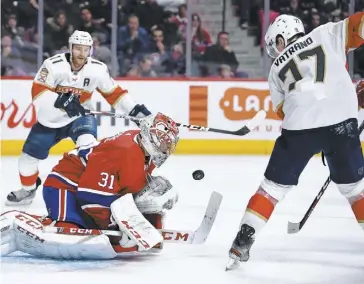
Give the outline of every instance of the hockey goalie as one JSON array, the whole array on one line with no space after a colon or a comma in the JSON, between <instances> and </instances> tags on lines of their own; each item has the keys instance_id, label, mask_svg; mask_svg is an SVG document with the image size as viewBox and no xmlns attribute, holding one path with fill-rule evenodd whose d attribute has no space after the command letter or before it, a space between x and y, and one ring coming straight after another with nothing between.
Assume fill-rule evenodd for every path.
<instances>
[{"instance_id":1,"label":"hockey goalie","mask_svg":"<svg viewBox=\"0 0 364 284\"><path fill-rule=\"evenodd\" d=\"M87 147L79 147L64 155L48 176L43 187L43 197L48 213L46 217L36 216L18 211L11 211L3 213L0 218L1 242L1 256L8 255L18 251L40 257L71 259L108 259L116 257L120 253L153 251L162 249L163 237L159 231L163 226L163 217L167 211L173 208L178 199L178 194L169 181L163 177L151 175L155 167L160 167L174 151L179 139L179 131L175 122L164 114L158 114L140 120L140 130L129 131L102 140ZM110 237L101 230L114 231L119 234Z\"/></svg>"}]
</instances>

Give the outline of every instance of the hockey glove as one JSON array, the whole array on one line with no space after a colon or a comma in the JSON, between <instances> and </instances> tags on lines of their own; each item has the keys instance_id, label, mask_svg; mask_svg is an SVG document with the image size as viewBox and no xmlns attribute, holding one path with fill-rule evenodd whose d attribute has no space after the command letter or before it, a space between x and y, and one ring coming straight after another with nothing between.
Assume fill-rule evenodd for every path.
<instances>
[{"instance_id":1,"label":"hockey glove","mask_svg":"<svg viewBox=\"0 0 364 284\"><path fill-rule=\"evenodd\" d=\"M138 118L142 118L151 115L151 112L143 105L145 104L138 104L130 111L129 116L130 116Z\"/></svg>"},{"instance_id":2,"label":"hockey glove","mask_svg":"<svg viewBox=\"0 0 364 284\"><path fill-rule=\"evenodd\" d=\"M138 104L130 111L129 116L130 116L138 118L143 118L148 116L152 114L151 113L144 105L145 104ZM135 122L139 128L140 124L139 122Z\"/></svg>"},{"instance_id":3,"label":"hockey glove","mask_svg":"<svg viewBox=\"0 0 364 284\"><path fill-rule=\"evenodd\" d=\"M178 201L178 193L177 191L166 178L159 176L151 176L149 175L147 179L148 183L141 191L134 195L134 200L137 207L141 213L146 214L159 214L167 210L171 210Z\"/></svg>"},{"instance_id":4,"label":"hockey glove","mask_svg":"<svg viewBox=\"0 0 364 284\"><path fill-rule=\"evenodd\" d=\"M85 116L85 110L81 104L79 98L79 96L70 92L68 93L58 93L58 97L55 102L54 107L65 111L69 117L79 116L80 115Z\"/></svg>"}]
</instances>

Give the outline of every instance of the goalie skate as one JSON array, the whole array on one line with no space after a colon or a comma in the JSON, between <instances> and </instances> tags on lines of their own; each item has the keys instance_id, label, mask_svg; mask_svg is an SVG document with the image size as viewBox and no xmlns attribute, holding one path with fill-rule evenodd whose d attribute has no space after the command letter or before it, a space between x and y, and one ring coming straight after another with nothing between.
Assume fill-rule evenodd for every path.
<instances>
[{"instance_id":1,"label":"goalie skate","mask_svg":"<svg viewBox=\"0 0 364 284\"><path fill-rule=\"evenodd\" d=\"M10 206L25 205L31 204L36 194L37 189L41 184L41 180L38 176L37 182L36 180L36 185L35 189L31 190L28 190L22 189L10 192L7 196L6 205Z\"/></svg>"},{"instance_id":2,"label":"goalie skate","mask_svg":"<svg viewBox=\"0 0 364 284\"><path fill-rule=\"evenodd\" d=\"M250 254L249 256L249 251L254 242L254 236L255 232L254 228L246 224L242 224L241 228L233 242L232 246L229 252L229 259L228 263L226 267L226 271L234 269L240 266L240 262L245 262L249 260Z\"/></svg>"}]
</instances>

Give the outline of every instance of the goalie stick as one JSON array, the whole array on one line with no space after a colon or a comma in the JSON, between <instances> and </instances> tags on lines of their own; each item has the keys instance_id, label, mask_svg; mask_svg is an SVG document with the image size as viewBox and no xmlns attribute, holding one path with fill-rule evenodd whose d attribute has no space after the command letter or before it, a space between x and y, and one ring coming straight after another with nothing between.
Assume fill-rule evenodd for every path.
<instances>
[{"instance_id":1,"label":"goalie stick","mask_svg":"<svg viewBox=\"0 0 364 284\"><path fill-rule=\"evenodd\" d=\"M195 231L183 230L172 230L162 229L158 231L163 235L164 242L169 243L192 244L203 244L206 240L209 234L214 223L216 217L223 197L220 193L214 191L211 195L202 221L199 227ZM42 232L49 233L72 235L83 235L87 236L92 235L97 235L104 234L110 236L122 236L122 232L118 231L107 230L89 229L70 228L62 227L44 227Z\"/></svg>"},{"instance_id":2,"label":"goalie stick","mask_svg":"<svg viewBox=\"0 0 364 284\"><path fill-rule=\"evenodd\" d=\"M329 176L322 187L307 211L301 221L297 223L289 222L288 223L287 231L289 235L290 234L298 233L302 228L308 219L321 198L328 187L331 181L331 177ZM359 135L363 132L364 128L364 120L359 127L358 132L359 130Z\"/></svg>"},{"instance_id":3,"label":"goalie stick","mask_svg":"<svg viewBox=\"0 0 364 284\"><path fill-rule=\"evenodd\" d=\"M266 116L266 112L263 110L259 110L256 114L248 123L238 130L232 131L221 129L206 127L195 125L184 124L180 123L176 123L178 127L183 127L192 130L211 132L240 136L243 136L249 133L253 130L264 120ZM86 109L86 113L97 115L111 116L112 117L128 119L135 122L139 122L143 119L140 119L126 115L121 114L117 114L110 112L87 110Z\"/></svg>"}]
</instances>

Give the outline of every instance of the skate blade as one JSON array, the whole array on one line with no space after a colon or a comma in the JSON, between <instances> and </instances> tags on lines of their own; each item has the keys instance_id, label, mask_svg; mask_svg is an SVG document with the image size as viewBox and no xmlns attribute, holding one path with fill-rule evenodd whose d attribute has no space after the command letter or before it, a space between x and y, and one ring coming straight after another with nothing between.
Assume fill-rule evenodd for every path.
<instances>
[{"instance_id":1,"label":"skate blade","mask_svg":"<svg viewBox=\"0 0 364 284\"><path fill-rule=\"evenodd\" d=\"M239 267L240 266L240 262L239 259L232 258L230 257L227 265L226 266L225 272L226 271L227 271L235 269Z\"/></svg>"},{"instance_id":2,"label":"skate blade","mask_svg":"<svg viewBox=\"0 0 364 284\"><path fill-rule=\"evenodd\" d=\"M33 201L33 199L25 199L27 200L18 201L20 202L15 202L7 200L5 201L5 205L10 206L17 206L30 205Z\"/></svg>"}]
</instances>

